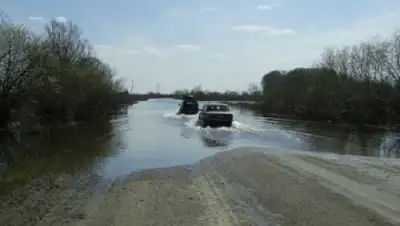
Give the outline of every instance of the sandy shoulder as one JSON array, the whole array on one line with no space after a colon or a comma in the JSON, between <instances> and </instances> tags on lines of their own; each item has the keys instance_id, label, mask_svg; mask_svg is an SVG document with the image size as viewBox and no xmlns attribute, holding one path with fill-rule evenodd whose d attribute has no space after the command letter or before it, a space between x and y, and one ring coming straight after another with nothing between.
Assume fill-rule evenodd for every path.
<instances>
[{"instance_id":1,"label":"sandy shoulder","mask_svg":"<svg viewBox=\"0 0 400 226\"><path fill-rule=\"evenodd\" d=\"M24 194L24 205L17 205L18 209L2 204L0 222L13 222L13 225L61 225L88 226L116 225L120 226L131 225L215 226L248 225L280 225L293 226L329 225L378 226L400 225L400 165L398 160L386 160L369 158L317 156L279 152L269 154L253 152L249 149L235 149L202 160L195 166L182 166L160 169L154 169L135 173L109 186L106 191L93 193L78 193L63 189L43 191L40 193ZM25 221L23 213L28 212L32 206L39 207L44 200L40 201L38 196L50 194L54 204L42 212L40 219ZM74 204L73 200L79 201Z\"/></svg>"},{"instance_id":2,"label":"sandy shoulder","mask_svg":"<svg viewBox=\"0 0 400 226\"><path fill-rule=\"evenodd\" d=\"M291 154L270 154L254 153L244 149L221 153L203 160L197 166L156 169L134 174L124 181L114 185L106 195L93 200L87 209L88 217L77 225L131 225L134 221L136 225L279 225L347 225L372 226L399 225L400 220L399 183L396 165L381 164L375 160L366 158L349 161L338 159Z\"/></svg>"},{"instance_id":3,"label":"sandy shoulder","mask_svg":"<svg viewBox=\"0 0 400 226\"><path fill-rule=\"evenodd\" d=\"M114 185L107 194L91 201L95 202L88 206L98 206L94 209L88 208L88 218L76 225L94 225L98 226L105 225L151 225L234 225L236 219L232 212L225 202L224 194L221 191L207 175L199 175L193 176L194 169L182 166L173 168L150 170L134 174L125 180Z\"/></svg>"}]
</instances>

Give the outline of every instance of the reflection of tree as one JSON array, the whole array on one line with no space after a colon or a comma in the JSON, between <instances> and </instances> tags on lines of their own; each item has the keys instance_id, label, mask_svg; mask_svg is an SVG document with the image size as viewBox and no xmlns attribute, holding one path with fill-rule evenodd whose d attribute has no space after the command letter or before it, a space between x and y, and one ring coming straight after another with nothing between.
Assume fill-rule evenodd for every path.
<instances>
[{"instance_id":1,"label":"reflection of tree","mask_svg":"<svg viewBox=\"0 0 400 226\"><path fill-rule=\"evenodd\" d=\"M85 123L79 123L76 125L63 128L52 129L49 133L42 133L34 136L27 134L21 135L21 142L19 143L10 138L6 139L3 138L0 142L0 146L2 161L8 163L12 166L17 163L19 168L27 167L28 171L31 166L38 170L43 170L44 172L74 169L90 168L99 156L107 155L110 148L111 137L116 134L112 129L112 126L108 119L101 119ZM14 151L19 149L19 152Z\"/></svg>"},{"instance_id":2,"label":"reflection of tree","mask_svg":"<svg viewBox=\"0 0 400 226\"><path fill-rule=\"evenodd\" d=\"M396 158L400 158L400 140L397 134L392 132L387 132L381 139L381 144L380 144L378 152L379 156L383 157Z\"/></svg>"},{"instance_id":3,"label":"reflection of tree","mask_svg":"<svg viewBox=\"0 0 400 226\"><path fill-rule=\"evenodd\" d=\"M396 138L395 133L390 133L380 129L368 127L358 127L346 125L341 125L330 123L326 123L304 122L292 120L276 120L275 125L286 131L295 133L300 139L308 144L310 150L321 152L331 152L339 154L348 154L365 156L388 157L400 157L400 140Z\"/></svg>"},{"instance_id":4,"label":"reflection of tree","mask_svg":"<svg viewBox=\"0 0 400 226\"><path fill-rule=\"evenodd\" d=\"M18 154L18 149L16 149L14 144L19 143L19 139L17 137L18 135L10 131L2 131L0 134L0 170L4 168L8 165L11 164Z\"/></svg>"},{"instance_id":5,"label":"reflection of tree","mask_svg":"<svg viewBox=\"0 0 400 226\"><path fill-rule=\"evenodd\" d=\"M200 136L202 141L205 146L210 147L227 147L230 145L232 137L232 135L230 132L227 134L217 134L219 133L214 134L206 132L204 133L200 133Z\"/></svg>"},{"instance_id":6,"label":"reflection of tree","mask_svg":"<svg viewBox=\"0 0 400 226\"><path fill-rule=\"evenodd\" d=\"M204 145L208 147L225 147L229 146L229 141L224 141L216 139L214 139L211 137L203 136L201 137Z\"/></svg>"}]
</instances>

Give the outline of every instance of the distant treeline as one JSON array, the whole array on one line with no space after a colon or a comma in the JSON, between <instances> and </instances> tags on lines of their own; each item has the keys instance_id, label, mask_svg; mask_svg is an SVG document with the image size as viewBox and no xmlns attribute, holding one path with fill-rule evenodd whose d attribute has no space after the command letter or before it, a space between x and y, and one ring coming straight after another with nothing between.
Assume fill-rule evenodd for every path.
<instances>
[{"instance_id":1,"label":"distant treeline","mask_svg":"<svg viewBox=\"0 0 400 226\"><path fill-rule=\"evenodd\" d=\"M262 98L257 105L257 110L267 115L273 113L282 114L309 120L345 121L349 123L366 124L377 124L381 125L396 124L400 123L400 34L397 30L390 38L383 40L378 40L363 42L357 45L336 49L332 48L326 49L319 62L311 68L297 68L290 71L271 71L262 77Z\"/></svg>"},{"instance_id":2,"label":"distant treeline","mask_svg":"<svg viewBox=\"0 0 400 226\"><path fill-rule=\"evenodd\" d=\"M95 114L103 114L117 110L122 104L131 103L133 100L129 93L123 91L121 80L115 79L115 72L111 67L97 58L88 41L82 37L82 32L78 26L72 23L62 23L52 20L45 26L43 34L37 34L22 25L12 22L4 13L0 13L0 129L18 125L20 129L28 128L32 125L42 124L61 124L69 121L86 119Z\"/></svg>"},{"instance_id":3,"label":"distant treeline","mask_svg":"<svg viewBox=\"0 0 400 226\"><path fill-rule=\"evenodd\" d=\"M249 90L240 92L228 90L224 92L219 92L213 91L203 90L200 85L199 85L190 90L186 89L182 90L178 90L170 94L175 98L180 98L185 95L193 95L197 100L204 101L255 101L260 100L262 93L260 88L256 85L250 85Z\"/></svg>"},{"instance_id":4,"label":"distant treeline","mask_svg":"<svg viewBox=\"0 0 400 226\"><path fill-rule=\"evenodd\" d=\"M146 93L135 93L130 96L132 96L134 100L139 101L145 101L149 99L156 98L174 98L174 95L172 94L165 94L159 93L150 92Z\"/></svg>"}]
</instances>

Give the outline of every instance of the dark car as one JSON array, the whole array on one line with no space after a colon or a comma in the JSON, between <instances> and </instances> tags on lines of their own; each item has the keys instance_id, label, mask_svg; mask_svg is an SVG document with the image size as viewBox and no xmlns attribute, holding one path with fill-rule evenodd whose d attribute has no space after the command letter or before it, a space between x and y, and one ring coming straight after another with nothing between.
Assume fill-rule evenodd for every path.
<instances>
[{"instance_id":1,"label":"dark car","mask_svg":"<svg viewBox=\"0 0 400 226\"><path fill-rule=\"evenodd\" d=\"M193 98L195 97L188 95L190 96L185 96L180 104L180 107L177 113L177 114L181 114L194 115L198 113L199 111L199 107L198 102Z\"/></svg>"},{"instance_id":2,"label":"dark car","mask_svg":"<svg viewBox=\"0 0 400 226\"><path fill-rule=\"evenodd\" d=\"M209 104L204 104L202 109L200 111L198 119L198 122L201 126L206 127L208 126L213 127L217 127L222 126L229 127L232 125L233 119L233 115L230 110L228 106L229 105L217 103L211 103L213 104L207 103Z\"/></svg>"}]
</instances>

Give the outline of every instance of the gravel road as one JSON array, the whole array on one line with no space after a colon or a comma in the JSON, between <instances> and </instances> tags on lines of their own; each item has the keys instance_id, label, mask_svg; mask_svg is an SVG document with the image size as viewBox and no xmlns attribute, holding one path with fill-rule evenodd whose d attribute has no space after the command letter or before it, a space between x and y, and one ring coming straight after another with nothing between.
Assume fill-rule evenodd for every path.
<instances>
[{"instance_id":1,"label":"gravel road","mask_svg":"<svg viewBox=\"0 0 400 226\"><path fill-rule=\"evenodd\" d=\"M135 173L115 182L104 191L90 193L88 189L69 190L60 185L55 188L34 187L35 192L23 192L24 198L21 202L10 201L23 193L14 192L13 196L4 197L0 209L0 225L39 225L43 226L56 225L92 226L125 225L151 225L198 226L262 225L302 225L306 226L317 225L329 226L336 225L373 226L400 225L400 164L398 160L326 155L296 154L289 151L276 152L267 154L253 148L241 148L217 154L202 160L198 164L161 169L153 169ZM32 212L33 207L40 209Z\"/></svg>"}]
</instances>

